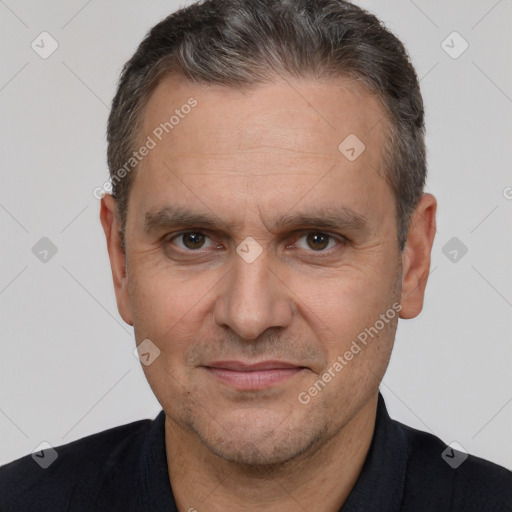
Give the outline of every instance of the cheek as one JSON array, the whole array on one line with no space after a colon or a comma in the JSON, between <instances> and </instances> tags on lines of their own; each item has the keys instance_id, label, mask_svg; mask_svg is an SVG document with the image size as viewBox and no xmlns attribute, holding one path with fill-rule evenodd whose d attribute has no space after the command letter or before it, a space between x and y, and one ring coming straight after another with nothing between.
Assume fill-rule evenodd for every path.
<instances>
[{"instance_id":1,"label":"cheek","mask_svg":"<svg viewBox=\"0 0 512 512\"><path fill-rule=\"evenodd\" d=\"M334 276L326 276L313 282L309 279L302 278L297 282L296 295L300 298L299 305L302 314L311 326L330 354L330 359L335 358L350 345L351 341L355 339L367 329L375 325L381 315L386 313L397 299L396 280L396 269L390 265L381 265L348 268ZM379 338L384 337L390 326L388 321L384 329L380 329Z\"/></svg>"},{"instance_id":2,"label":"cheek","mask_svg":"<svg viewBox=\"0 0 512 512\"><path fill-rule=\"evenodd\" d=\"M130 289L130 298L132 306L135 336L137 344L148 338L161 350L154 362L142 368L151 387L161 403L170 404L175 402L182 391L188 387L188 368L186 362L186 353L197 341L208 307L208 292L212 287L208 279L195 280L182 278L170 269L145 271L143 264L131 274Z\"/></svg>"},{"instance_id":3,"label":"cheek","mask_svg":"<svg viewBox=\"0 0 512 512\"><path fill-rule=\"evenodd\" d=\"M200 279L193 279L184 272L179 272L172 268L154 265L149 268L146 264L132 265L132 270L129 274L130 285L129 290L134 320L134 325L137 343L146 338L154 340L159 346L161 350L179 351L181 346L189 343L188 338L192 337L200 328L207 310L212 307L209 303L212 289L214 289L216 280L207 273L202 274ZM168 340L172 339L172 345Z\"/></svg>"}]
</instances>

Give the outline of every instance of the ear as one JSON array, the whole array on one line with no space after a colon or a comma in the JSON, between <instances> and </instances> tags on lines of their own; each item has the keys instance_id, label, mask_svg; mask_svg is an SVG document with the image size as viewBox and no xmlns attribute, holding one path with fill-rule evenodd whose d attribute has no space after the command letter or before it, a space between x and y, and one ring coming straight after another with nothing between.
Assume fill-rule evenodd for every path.
<instances>
[{"instance_id":1,"label":"ear","mask_svg":"<svg viewBox=\"0 0 512 512\"><path fill-rule=\"evenodd\" d=\"M416 317L422 311L425 290L430 268L431 254L436 228L436 216L437 202L434 196L430 194L424 194L420 199L411 219L406 244L402 256L402 295L401 299L402 309L400 313L401 318L408 319Z\"/></svg>"},{"instance_id":2,"label":"ear","mask_svg":"<svg viewBox=\"0 0 512 512\"><path fill-rule=\"evenodd\" d=\"M111 195L107 194L101 200L100 219L105 233L109 257L110 261L117 304L120 315L127 324L133 325L133 321L132 316L128 291L128 280L126 270L126 259L125 252L122 247L120 232L121 227L119 221L116 208L116 201Z\"/></svg>"}]
</instances>

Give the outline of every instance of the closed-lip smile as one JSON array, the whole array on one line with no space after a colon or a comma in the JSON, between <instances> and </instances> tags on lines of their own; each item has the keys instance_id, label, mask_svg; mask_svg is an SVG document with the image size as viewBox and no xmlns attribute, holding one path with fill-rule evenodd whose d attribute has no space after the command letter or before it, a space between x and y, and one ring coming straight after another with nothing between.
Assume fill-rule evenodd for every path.
<instances>
[{"instance_id":1,"label":"closed-lip smile","mask_svg":"<svg viewBox=\"0 0 512 512\"><path fill-rule=\"evenodd\" d=\"M289 379L305 369L306 367L287 362L272 360L263 361L255 363L248 363L240 361L231 360L229 361L217 361L206 364L204 367L211 375L225 384L240 390L255 390L268 388Z\"/></svg>"}]
</instances>

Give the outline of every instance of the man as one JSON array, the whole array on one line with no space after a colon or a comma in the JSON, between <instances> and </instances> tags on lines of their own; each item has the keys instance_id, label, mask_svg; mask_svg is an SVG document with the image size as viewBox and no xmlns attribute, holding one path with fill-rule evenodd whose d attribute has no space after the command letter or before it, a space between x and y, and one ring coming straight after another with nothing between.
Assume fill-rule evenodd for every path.
<instances>
[{"instance_id":1,"label":"man","mask_svg":"<svg viewBox=\"0 0 512 512\"><path fill-rule=\"evenodd\" d=\"M164 411L155 420L135 422L56 448L58 458L44 470L28 456L0 469L0 511L6 511L313 511L511 511L511 471L447 447L440 439L390 420L379 387L391 355L398 318L413 318L421 312L435 230L436 199L423 191L426 174L423 109L417 78L401 43L370 14L342 0L211 0L182 9L153 28L123 71L108 124L108 157L113 193L102 198L101 221L106 235L119 313L134 329L145 374Z\"/></svg>"}]
</instances>

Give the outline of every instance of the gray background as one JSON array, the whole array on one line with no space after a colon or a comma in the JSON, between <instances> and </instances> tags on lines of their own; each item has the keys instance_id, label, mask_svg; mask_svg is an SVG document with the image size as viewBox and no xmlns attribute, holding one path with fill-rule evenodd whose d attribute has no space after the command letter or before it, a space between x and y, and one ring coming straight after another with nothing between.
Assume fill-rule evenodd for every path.
<instances>
[{"instance_id":1,"label":"gray background","mask_svg":"<svg viewBox=\"0 0 512 512\"><path fill-rule=\"evenodd\" d=\"M0 319L2 329L0 357L0 464L30 452L44 440L55 446L116 425L156 415L160 409L133 354L133 331L118 316L103 235L98 218L99 203L91 193L107 179L105 124L120 69L150 27L179 6L177 1L161 2L80 0L53 2L0 0L0 30L3 36L0 77L1 161L0 215L1 226ZM512 468L512 375L511 369L512 297L512 215L511 134L512 87L511 0L361 1L405 41L420 77L426 106L430 173L427 189L439 198L438 227L424 310L419 319L400 321L395 350L381 388L392 416L409 425L435 434L448 443L456 441L470 452ZM58 49L45 60L30 45L45 30L58 42ZM58 250L43 263L31 250L42 237L48 237ZM458 31L470 47L455 59L464 42L451 32ZM444 247L455 236L460 242ZM462 256L461 243L469 250ZM46 38L44 51L52 47Z\"/></svg>"}]
</instances>

